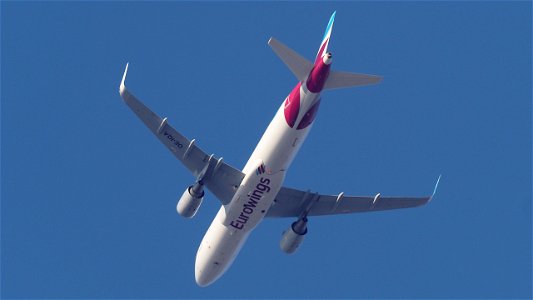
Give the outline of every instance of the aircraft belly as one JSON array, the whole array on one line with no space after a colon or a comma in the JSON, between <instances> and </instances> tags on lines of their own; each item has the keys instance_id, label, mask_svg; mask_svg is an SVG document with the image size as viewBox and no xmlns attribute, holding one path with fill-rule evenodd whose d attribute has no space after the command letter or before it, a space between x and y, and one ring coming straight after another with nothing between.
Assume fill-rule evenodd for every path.
<instances>
[{"instance_id":1,"label":"aircraft belly","mask_svg":"<svg viewBox=\"0 0 533 300\"><path fill-rule=\"evenodd\" d=\"M289 127L286 122L283 111L283 104L278 111L262 137L243 171L246 173L250 164L259 159L263 160L264 164L273 171L271 172L284 171L289 167L307 136L312 126L299 130Z\"/></svg>"},{"instance_id":2,"label":"aircraft belly","mask_svg":"<svg viewBox=\"0 0 533 300\"><path fill-rule=\"evenodd\" d=\"M239 231L248 232L254 229L260 222L263 219L280 189L286 173L282 171L274 172L261 160L256 160L248 165L246 175L230 204L225 206L225 219L222 223L233 231Z\"/></svg>"},{"instance_id":3,"label":"aircraft belly","mask_svg":"<svg viewBox=\"0 0 533 300\"><path fill-rule=\"evenodd\" d=\"M197 252L195 270L196 281L201 286L206 286L220 277L230 266L239 252L250 233L263 219L281 187L285 174L281 172L272 173L260 159L249 165L254 171L249 170L230 204L221 207L203 239Z\"/></svg>"},{"instance_id":4,"label":"aircraft belly","mask_svg":"<svg viewBox=\"0 0 533 300\"><path fill-rule=\"evenodd\" d=\"M240 251L244 243L249 236L249 232L244 231L238 232L233 231L221 223L225 217L225 210L222 206L205 235L201 243L196 256L195 269L195 274L196 282L201 286L206 286L215 281L224 274L226 270L230 267L235 258Z\"/></svg>"},{"instance_id":5,"label":"aircraft belly","mask_svg":"<svg viewBox=\"0 0 533 300\"><path fill-rule=\"evenodd\" d=\"M312 126L302 129L291 128L287 125L284 115L284 105L282 105L271 122L243 170L246 174L232 200L229 204L222 206L205 235L197 252L195 270L196 281L201 286L205 286L216 280L229 268L251 232L262 220L271 206L284 181L285 173L301 146ZM307 107L317 100L317 94L306 94L305 90L301 93L303 107ZM300 121L303 116L299 116L297 121Z\"/></svg>"}]
</instances>

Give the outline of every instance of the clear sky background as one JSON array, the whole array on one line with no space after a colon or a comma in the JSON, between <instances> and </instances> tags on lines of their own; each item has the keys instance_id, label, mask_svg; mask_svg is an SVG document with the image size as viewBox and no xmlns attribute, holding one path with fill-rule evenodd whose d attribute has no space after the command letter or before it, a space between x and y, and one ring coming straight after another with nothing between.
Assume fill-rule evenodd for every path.
<instances>
[{"instance_id":1,"label":"clear sky background","mask_svg":"<svg viewBox=\"0 0 533 300\"><path fill-rule=\"evenodd\" d=\"M1 298L100 298L309 297L506 298L531 297L532 267L531 179L532 153L531 2L265 2L261 3L175 2L1 2ZM315 126L287 175L286 186L334 194L341 192L354 195L429 195L439 174L443 175L436 197L426 206L414 209L310 219L308 236L296 254L289 256L279 250L280 235L294 219L266 219L254 232L231 268L220 280L205 289L195 286L194 264L197 247L220 205L209 193L196 217L190 221L177 215L175 205L182 192L194 179L122 102L117 90L126 62L131 62L127 85L143 101L189 138L234 166L242 168L272 117L297 80L266 44L272 35L311 59L315 55L331 13L337 11L330 48L334 55L333 69L384 75L381 85L325 92Z\"/></svg>"}]
</instances>

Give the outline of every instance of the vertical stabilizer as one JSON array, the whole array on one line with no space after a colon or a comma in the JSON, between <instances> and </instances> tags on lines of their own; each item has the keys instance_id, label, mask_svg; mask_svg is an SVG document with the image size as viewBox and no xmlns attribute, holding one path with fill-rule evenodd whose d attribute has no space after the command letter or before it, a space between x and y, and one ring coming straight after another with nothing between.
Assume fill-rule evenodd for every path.
<instances>
[{"instance_id":1,"label":"vertical stabilizer","mask_svg":"<svg viewBox=\"0 0 533 300\"><path fill-rule=\"evenodd\" d=\"M322 41L318 52L315 60L315 64L320 60L325 53L327 53L327 49L328 47L331 34L336 13L336 11L335 11L330 18Z\"/></svg>"}]
</instances>

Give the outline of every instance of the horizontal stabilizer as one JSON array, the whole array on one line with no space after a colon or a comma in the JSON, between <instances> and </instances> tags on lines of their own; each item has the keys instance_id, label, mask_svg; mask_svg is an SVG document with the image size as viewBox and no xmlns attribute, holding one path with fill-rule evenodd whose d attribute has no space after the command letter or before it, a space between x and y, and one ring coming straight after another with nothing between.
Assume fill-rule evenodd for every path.
<instances>
[{"instance_id":1,"label":"horizontal stabilizer","mask_svg":"<svg viewBox=\"0 0 533 300\"><path fill-rule=\"evenodd\" d=\"M325 84L324 89L329 89L344 88L348 87L368 85L375 84L379 83L384 77L374 75L354 73L344 72L338 71L334 71L330 73L330 74Z\"/></svg>"},{"instance_id":2,"label":"horizontal stabilizer","mask_svg":"<svg viewBox=\"0 0 533 300\"><path fill-rule=\"evenodd\" d=\"M272 37L267 43L278 56L289 68L299 81L303 81L307 76L313 67L313 64L309 61L296 52L285 45L279 41Z\"/></svg>"}]
</instances>

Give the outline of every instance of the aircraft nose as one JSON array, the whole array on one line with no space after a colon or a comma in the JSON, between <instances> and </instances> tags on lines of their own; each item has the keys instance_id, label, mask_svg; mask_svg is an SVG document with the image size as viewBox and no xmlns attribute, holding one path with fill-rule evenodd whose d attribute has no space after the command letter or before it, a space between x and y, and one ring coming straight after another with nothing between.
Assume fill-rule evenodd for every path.
<instances>
[{"instance_id":1,"label":"aircraft nose","mask_svg":"<svg viewBox=\"0 0 533 300\"><path fill-rule=\"evenodd\" d=\"M195 267L195 279L198 286L203 287L207 286L214 282L217 277L217 273L213 266L210 258L209 253L204 253L204 251L199 250L196 258Z\"/></svg>"},{"instance_id":2,"label":"aircraft nose","mask_svg":"<svg viewBox=\"0 0 533 300\"><path fill-rule=\"evenodd\" d=\"M202 270L195 270L195 279L198 286L203 287L207 286L208 285L212 282L206 275L205 277L205 272L202 272Z\"/></svg>"}]
</instances>

